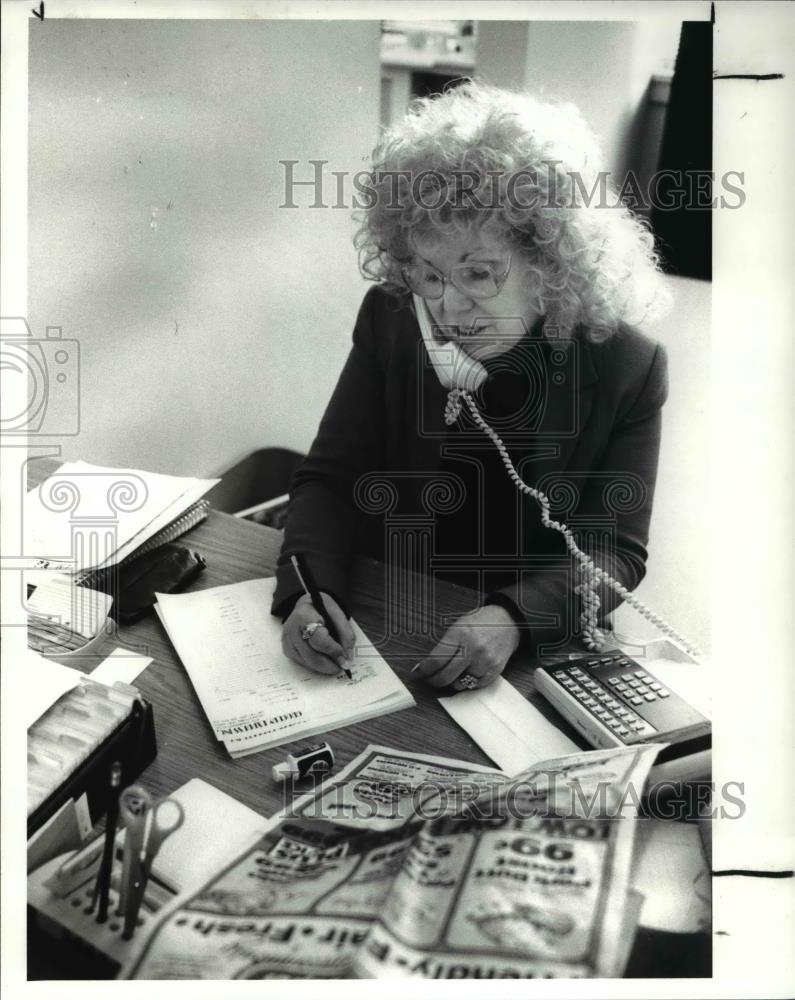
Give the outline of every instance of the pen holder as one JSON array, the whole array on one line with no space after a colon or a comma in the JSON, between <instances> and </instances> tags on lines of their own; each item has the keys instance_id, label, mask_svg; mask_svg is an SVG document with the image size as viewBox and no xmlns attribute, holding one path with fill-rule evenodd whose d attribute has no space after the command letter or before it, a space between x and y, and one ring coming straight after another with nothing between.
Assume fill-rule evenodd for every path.
<instances>
[{"instance_id":1,"label":"pen holder","mask_svg":"<svg viewBox=\"0 0 795 1000\"><path fill-rule=\"evenodd\" d=\"M60 964L61 957L71 965L79 964L83 973L95 978L114 978L131 955L160 909L174 898L174 893L149 877L132 938L126 941L122 936L124 919L116 914L121 874L121 859L118 839L115 845L109 896L108 919L102 924L96 922L96 910L89 912L94 895L94 888L101 859L103 837L88 848L76 854L64 854L49 861L28 876L28 908L30 920L30 935L51 953L55 949L55 960ZM82 855L85 862L70 869L69 865Z\"/></svg>"}]
</instances>

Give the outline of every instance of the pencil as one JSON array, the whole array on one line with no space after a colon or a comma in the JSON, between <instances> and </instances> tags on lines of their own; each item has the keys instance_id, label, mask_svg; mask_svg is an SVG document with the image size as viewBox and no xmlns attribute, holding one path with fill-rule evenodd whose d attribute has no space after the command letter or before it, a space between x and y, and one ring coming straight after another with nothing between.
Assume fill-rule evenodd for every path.
<instances>
[{"instance_id":1,"label":"pencil","mask_svg":"<svg viewBox=\"0 0 795 1000\"><path fill-rule=\"evenodd\" d=\"M121 777L121 763L117 761L111 767L110 790L110 797L107 811L104 848L97 881L98 909L96 919L97 923L104 923L108 915L109 893L117 824L118 820L118 805Z\"/></svg>"},{"instance_id":2,"label":"pencil","mask_svg":"<svg viewBox=\"0 0 795 1000\"><path fill-rule=\"evenodd\" d=\"M318 589L304 557L297 553L290 557L293 566L304 590L309 597L314 608L322 618L325 626L331 638L341 646L341 640L335 625L324 604L321 593ZM338 662L338 666L349 679L353 679L350 669Z\"/></svg>"}]
</instances>

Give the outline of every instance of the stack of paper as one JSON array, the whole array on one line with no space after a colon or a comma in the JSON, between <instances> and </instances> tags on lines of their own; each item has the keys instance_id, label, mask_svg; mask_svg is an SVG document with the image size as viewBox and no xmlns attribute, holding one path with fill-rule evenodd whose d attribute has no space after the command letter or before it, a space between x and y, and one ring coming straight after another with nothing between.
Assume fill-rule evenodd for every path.
<instances>
[{"instance_id":1,"label":"stack of paper","mask_svg":"<svg viewBox=\"0 0 795 1000\"><path fill-rule=\"evenodd\" d=\"M107 620L113 601L112 596L76 584L71 574L42 572L26 574L35 589L27 601L28 623L28 644L31 648L52 653L78 649L99 633Z\"/></svg>"},{"instance_id":2,"label":"stack of paper","mask_svg":"<svg viewBox=\"0 0 795 1000\"><path fill-rule=\"evenodd\" d=\"M26 495L23 511L25 554L37 560L37 568L64 570L75 574L116 565L183 514L219 480L169 476L144 471L96 466L80 461L66 463L44 482Z\"/></svg>"},{"instance_id":3,"label":"stack of paper","mask_svg":"<svg viewBox=\"0 0 795 1000\"><path fill-rule=\"evenodd\" d=\"M217 739L222 741L233 758L415 705L413 697L354 622L356 647L351 668L353 679L340 675L320 675L294 663L281 651L281 623L269 614L276 581L271 577L180 595L158 594L156 610L189 675Z\"/></svg>"}]
</instances>

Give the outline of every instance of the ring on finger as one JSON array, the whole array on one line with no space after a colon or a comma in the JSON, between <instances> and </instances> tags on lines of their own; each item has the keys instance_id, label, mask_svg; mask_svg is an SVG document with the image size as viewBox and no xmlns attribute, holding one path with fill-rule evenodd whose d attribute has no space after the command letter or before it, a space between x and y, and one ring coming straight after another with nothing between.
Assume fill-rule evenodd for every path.
<instances>
[{"instance_id":1,"label":"ring on finger","mask_svg":"<svg viewBox=\"0 0 795 1000\"><path fill-rule=\"evenodd\" d=\"M306 626L301 632L301 636L304 641L308 642L313 634L320 628L324 626L323 621L313 621Z\"/></svg>"},{"instance_id":2,"label":"ring on finger","mask_svg":"<svg viewBox=\"0 0 795 1000\"><path fill-rule=\"evenodd\" d=\"M469 673L464 673L458 678L456 683L465 689L470 690L476 688L480 679Z\"/></svg>"}]
</instances>

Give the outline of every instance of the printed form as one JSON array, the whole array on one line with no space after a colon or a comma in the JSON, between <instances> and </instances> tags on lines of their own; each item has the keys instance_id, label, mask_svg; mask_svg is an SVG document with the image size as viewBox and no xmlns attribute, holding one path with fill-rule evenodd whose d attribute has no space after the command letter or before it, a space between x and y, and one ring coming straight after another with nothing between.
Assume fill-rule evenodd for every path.
<instances>
[{"instance_id":1,"label":"printed form","mask_svg":"<svg viewBox=\"0 0 795 1000\"><path fill-rule=\"evenodd\" d=\"M414 705L412 696L356 624L352 622L357 639L351 667L352 677L317 674L293 662L281 650L282 623L268 613L275 588L275 578L253 580L181 595L158 594L156 610L192 682L217 738L223 741L232 756L255 751Z\"/></svg>"}]
</instances>

